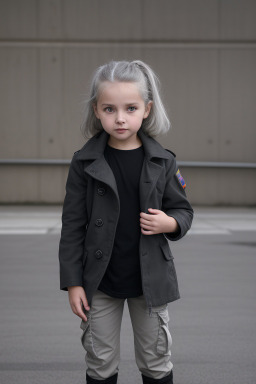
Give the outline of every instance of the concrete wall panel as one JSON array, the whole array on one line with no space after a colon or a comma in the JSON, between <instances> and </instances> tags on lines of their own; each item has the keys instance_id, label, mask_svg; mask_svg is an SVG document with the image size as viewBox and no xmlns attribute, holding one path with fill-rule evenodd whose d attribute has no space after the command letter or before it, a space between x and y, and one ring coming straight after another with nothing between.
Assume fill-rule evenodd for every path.
<instances>
[{"instance_id":1,"label":"concrete wall panel","mask_svg":"<svg viewBox=\"0 0 256 384\"><path fill-rule=\"evenodd\" d=\"M0 166L1 183L0 194L0 203L29 203L33 202L48 203L55 203L57 204L63 201L65 194L65 185L68 172L68 167L50 166L21 166L17 167L9 165L7 166Z\"/></svg>"},{"instance_id":2,"label":"concrete wall panel","mask_svg":"<svg viewBox=\"0 0 256 384\"><path fill-rule=\"evenodd\" d=\"M218 178L218 170L214 169L199 169L193 168L179 167L180 171L186 182L187 187L186 189L186 193L191 202L195 205L212 205L217 204L218 198L219 189Z\"/></svg>"},{"instance_id":3,"label":"concrete wall panel","mask_svg":"<svg viewBox=\"0 0 256 384\"><path fill-rule=\"evenodd\" d=\"M256 40L256 0L225 0L223 1L219 1L220 11L220 38L228 40Z\"/></svg>"},{"instance_id":4,"label":"concrete wall panel","mask_svg":"<svg viewBox=\"0 0 256 384\"><path fill-rule=\"evenodd\" d=\"M60 142L63 121L62 111L64 111L63 98L64 93L63 70L62 50L57 48L48 48L46 49L42 48L39 53L40 61L39 89L40 117L40 123L38 127L38 136L40 147L38 154L39 158L60 158L63 156L62 151L62 146Z\"/></svg>"},{"instance_id":5,"label":"concrete wall panel","mask_svg":"<svg viewBox=\"0 0 256 384\"><path fill-rule=\"evenodd\" d=\"M1 134L0 147L1 157L7 158L32 157L37 157L38 143L37 131L38 129L38 82L37 53L35 49L3 48L0 51L0 74L1 90L0 95L1 117Z\"/></svg>"},{"instance_id":6,"label":"concrete wall panel","mask_svg":"<svg viewBox=\"0 0 256 384\"><path fill-rule=\"evenodd\" d=\"M240 206L247 205L255 205L256 173L256 169L247 169L242 171L235 169L224 169L204 168L204 169L180 167L181 172L187 184L186 192L189 199L195 205L236 205Z\"/></svg>"},{"instance_id":7,"label":"concrete wall panel","mask_svg":"<svg viewBox=\"0 0 256 384\"><path fill-rule=\"evenodd\" d=\"M176 0L148 0L144 2L139 2L135 0L129 1L125 1L111 0L107 2L98 1L72 1L66 0L64 3L64 23L68 39L90 39L94 40L98 39L127 40L168 40L172 39L176 40L181 39L216 39L218 31L217 19L218 15L218 1L192 0L181 0L177 2Z\"/></svg>"},{"instance_id":8,"label":"concrete wall panel","mask_svg":"<svg viewBox=\"0 0 256 384\"><path fill-rule=\"evenodd\" d=\"M39 183L39 167L33 166L28 167L26 166L0 166L0 176L1 180L0 197L0 203L26 203L41 202L40 198Z\"/></svg>"},{"instance_id":9,"label":"concrete wall panel","mask_svg":"<svg viewBox=\"0 0 256 384\"><path fill-rule=\"evenodd\" d=\"M219 171L219 182L220 186L216 202L216 204L233 205L255 205L256 178L256 169L244 169L239 171L235 169L226 169Z\"/></svg>"},{"instance_id":10,"label":"concrete wall panel","mask_svg":"<svg viewBox=\"0 0 256 384\"><path fill-rule=\"evenodd\" d=\"M0 38L10 40L15 39L35 39L37 36L38 21L37 17L38 11L37 13L38 0L0 0Z\"/></svg>"},{"instance_id":11,"label":"concrete wall panel","mask_svg":"<svg viewBox=\"0 0 256 384\"><path fill-rule=\"evenodd\" d=\"M112 0L105 1L97 0L86 1L80 0L72 1L68 0L64 0L63 3L64 10L63 23L65 26L65 34L68 39L85 40L117 40L117 41L125 39L125 40L142 39L142 2L135 0L124 0L126 1Z\"/></svg>"},{"instance_id":12,"label":"concrete wall panel","mask_svg":"<svg viewBox=\"0 0 256 384\"><path fill-rule=\"evenodd\" d=\"M256 160L256 90L256 78L255 74L256 62L256 49L236 49L228 50L229 49L220 51L220 108L220 136L219 140L220 158L221 161L230 161L253 162Z\"/></svg>"},{"instance_id":13,"label":"concrete wall panel","mask_svg":"<svg viewBox=\"0 0 256 384\"><path fill-rule=\"evenodd\" d=\"M65 167L64 169L63 167L60 173L60 166L43 166L45 167L40 167L38 177L38 195L37 199L42 202L47 203L57 203L63 200L65 193L65 184L66 180L63 180L64 173L66 177Z\"/></svg>"},{"instance_id":14,"label":"concrete wall panel","mask_svg":"<svg viewBox=\"0 0 256 384\"><path fill-rule=\"evenodd\" d=\"M218 1L212 0L178 0L149 0L144 2L143 13L143 38L151 40L159 40L163 41L168 40L212 40L216 40L218 37Z\"/></svg>"},{"instance_id":15,"label":"concrete wall panel","mask_svg":"<svg viewBox=\"0 0 256 384\"><path fill-rule=\"evenodd\" d=\"M1 0L0 5L1 20L0 25L0 35L2 39L78 40L130 40L159 40L163 41L168 40L198 41L213 40L251 40L256 38L256 2L252 0L227 0L223 1L213 0L148 0L144 2L135 0L111 0L107 1L95 0Z\"/></svg>"},{"instance_id":16,"label":"concrete wall panel","mask_svg":"<svg viewBox=\"0 0 256 384\"><path fill-rule=\"evenodd\" d=\"M39 18L38 27L38 38L43 40L47 39L55 40L59 40L63 38L63 13L62 11L63 7L62 0L37 0L38 6L38 20Z\"/></svg>"}]
</instances>

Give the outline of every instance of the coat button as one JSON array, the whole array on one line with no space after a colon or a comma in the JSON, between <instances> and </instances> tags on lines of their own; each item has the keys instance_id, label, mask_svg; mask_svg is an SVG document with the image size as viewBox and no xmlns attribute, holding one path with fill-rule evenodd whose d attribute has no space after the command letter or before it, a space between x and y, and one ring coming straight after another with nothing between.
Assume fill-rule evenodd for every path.
<instances>
[{"instance_id":1,"label":"coat button","mask_svg":"<svg viewBox=\"0 0 256 384\"><path fill-rule=\"evenodd\" d=\"M103 224L103 220L99 218L100 219L96 219L95 224L96 226L101 227Z\"/></svg>"},{"instance_id":2,"label":"coat button","mask_svg":"<svg viewBox=\"0 0 256 384\"><path fill-rule=\"evenodd\" d=\"M100 186L97 190L97 193L101 196L103 196L104 195L106 191L105 188L101 187Z\"/></svg>"},{"instance_id":3,"label":"coat button","mask_svg":"<svg viewBox=\"0 0 256 384\"><path fill-rule=\"evenodd\" d=\"M98 259L101 259L103 255L103 252L101 250L97 250L95 253L95 257Z\"/></svg>"}]
</instances>

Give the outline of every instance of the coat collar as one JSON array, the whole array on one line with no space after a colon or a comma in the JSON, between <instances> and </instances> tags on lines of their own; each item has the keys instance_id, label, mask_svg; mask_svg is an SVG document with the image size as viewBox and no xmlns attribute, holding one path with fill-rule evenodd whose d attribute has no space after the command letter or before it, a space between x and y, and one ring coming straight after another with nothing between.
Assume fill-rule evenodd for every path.
<instances>
[{"instance_id":1,"label":"coat collar","mask_svg":"<svg viewBox=\"0 0 256 384\"><path fill-rule=\"evenodd\" d=\"M105 148L107 144L109 136L105 131L103 131L91 138L83 147L79 152L77 158L81 160L92 160L99 159L104 153ZM155 140L147 135L141 129L137 132L142 142L145 153L145 155L149 160L155 157L160 158L168 159L169 155L167 151Z\"/></svg>"}]
</instances>

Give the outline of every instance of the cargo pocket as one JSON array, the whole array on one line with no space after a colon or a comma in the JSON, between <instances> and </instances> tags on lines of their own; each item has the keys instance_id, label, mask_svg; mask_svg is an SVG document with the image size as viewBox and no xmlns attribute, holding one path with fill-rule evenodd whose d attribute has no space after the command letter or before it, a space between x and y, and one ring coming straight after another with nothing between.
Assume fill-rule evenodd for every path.
<instances>
[{"instance_id":1,"label":"cargo pocket","mask_svg":"<svg viewBox=\"0 0 256 384\"><path fill-rule=\"evenodd\" d=\"M171 351L172 339L168 326L169 317L168 313L168 309L166 308L167 309L158 312L159 328L157 346L157 350L158 354L163 355L169 356L171 355Z\"/></svg>"},{"instance_id":2,"label":"cargo pocket","mask_svg":"<svg viewBox=\"0 0 256 384\"><path fill-rule=\"evenodd\" d=\"M87 322L81 321L80 327L83 331L81 337L81 342L83 347L87 353L96 357L97 357L97 355L94 344L92 335L89 315L88 318Z\"/></svg>"}]
</instances>

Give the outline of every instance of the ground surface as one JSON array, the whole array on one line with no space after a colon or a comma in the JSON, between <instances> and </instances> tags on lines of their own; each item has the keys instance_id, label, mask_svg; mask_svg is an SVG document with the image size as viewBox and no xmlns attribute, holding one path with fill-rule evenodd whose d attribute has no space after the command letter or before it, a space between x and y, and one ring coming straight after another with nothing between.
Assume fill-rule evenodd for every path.
<instances>
[{"instance_id":1,"label":"ground surface","mask_svg":"<svg viewBox=\"0 0 256 384\"><path fill-rule=\"evenodd\" d=\"M179 242L171 244L175 259L182 299L169 305L171 331L173 338L173 356L175 384L256 384L256 281L256 209L211 209L197 208L193 228L189 234ZM58 247L60 224L60 207L0 207L0 259L1 263L0 276L0 306L1 310L0 325L0 380L2 384L49 384L53 383L70 384L80 384L85 383L84 351L80 343L81 332L79 319L69 309L67 294L59 290ZM140 384L141 380L134 361L133 340L131 326L127 310L125 309L122 330L121 358L119 380L120 384Z\"/></svg>"}]
</instances>

